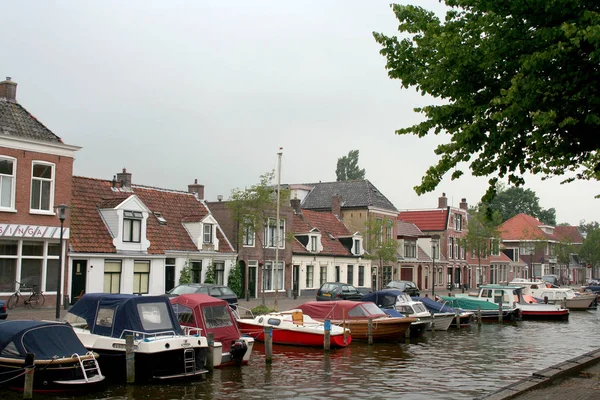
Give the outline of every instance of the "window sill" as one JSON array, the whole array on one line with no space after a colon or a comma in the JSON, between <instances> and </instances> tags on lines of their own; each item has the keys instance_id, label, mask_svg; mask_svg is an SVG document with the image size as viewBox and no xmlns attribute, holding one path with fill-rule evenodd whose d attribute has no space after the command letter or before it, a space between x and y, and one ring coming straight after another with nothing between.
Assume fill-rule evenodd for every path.
<instances>
[{"instance_id":1,"label":"window sill","mask_svg":"<svg viewBox=\"0 0 600 400\"><path fill-rule=\"evenodd\" d=\"M0 208L0 212L15 213L17 212L17 210L12 208Z\"/></svg>"},{"instance_id":2,"label":"window sill","mask_svg":"<svg viewBox=\"0 0 600 400\"><path fill-rule=\"evenodd\" d=\"M32 210L30 209L29 213L32 214L39 215L43 215L56 216L56 213L52 212L54 211L38 210Z\"/></svg>"}]
</instances>

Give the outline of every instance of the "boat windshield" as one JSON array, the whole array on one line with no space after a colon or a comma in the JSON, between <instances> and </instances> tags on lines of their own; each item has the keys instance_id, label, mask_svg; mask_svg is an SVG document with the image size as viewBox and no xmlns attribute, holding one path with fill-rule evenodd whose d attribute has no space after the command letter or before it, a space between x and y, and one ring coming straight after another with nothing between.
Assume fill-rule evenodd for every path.
<instances>
[{"instance_id":1,"label":"boat windshield","mask_svg":"<svg viewBox=\"0 0 600 400\"><path fill-rule=\"evenodd\" d=\"M172 330L174 327L167 308L167 303L141 303L137 304L137 308L142 326L146 330Z\"/></svg>"},{"instance_id":2,"label":"boat windshield","mask_svg":"<svg viewBox=\"0 0 600 400\"><path fill-rule=\"evenodd\" d=\"M172 304L172 308L177 316L178 322L182 325L197 326L195 320L192 308L183 305L178 303L174 303L176 304Z\"/></svg>"},{"instance_id":3,"label":"boat windshield","mask_svg":"<svg viewBox=\"0 0 600 400\"><path fill-rule=\"evenodd\" d=\"M349 317L379 317L385 315L378 306L374 303L364 303L359 306L352 308L348 313Z\"/></svg>"},{"instance_id":4,"label":"boat windshield","mask_svg":"<svg viewBox=\"0 0 600 400\"><path fill-rule=\"evenodd\" d=\"M233 322L228 310L229 305L216 305L216 306L203 307L203 313L207 328L215 328L228 326L232 326Z\"/></svg>"}]
</instances>

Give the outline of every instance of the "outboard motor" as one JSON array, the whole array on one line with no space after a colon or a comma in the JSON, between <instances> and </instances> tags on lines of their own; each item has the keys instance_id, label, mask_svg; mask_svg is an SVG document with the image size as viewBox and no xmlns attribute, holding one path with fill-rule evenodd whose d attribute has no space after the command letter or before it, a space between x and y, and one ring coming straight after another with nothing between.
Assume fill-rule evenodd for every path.
<instances>
[{"instance_id":1,"label":"outboard motor","mask_svg":"<svg viewBox=\"0 0 600 400\"><path fill-rule=\"evenodd\" d=\"M239 339L235 341L234 341L230 349L230 353L231 357L235 362L237 366L241 365L243 358L245 354L248 349L247 344L244 340Z\"/></svg>"}]
</instances>

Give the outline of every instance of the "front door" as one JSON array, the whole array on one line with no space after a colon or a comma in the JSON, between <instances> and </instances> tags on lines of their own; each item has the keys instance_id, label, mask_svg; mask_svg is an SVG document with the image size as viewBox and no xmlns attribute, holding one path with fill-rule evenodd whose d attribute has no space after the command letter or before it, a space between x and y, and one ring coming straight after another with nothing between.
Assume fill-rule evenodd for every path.
<instances>
[{"instance_id":1,"label":"front door","mask_svg":"<svg viewBox=\"0 0 600 400\"><path fill-rule=\"evenodd\" d=\"M299 294L299 272L300 266L298 265L293 265L293 295L296 299Z\"/></svg>"},{"instance_id":2,"label":"front door","mask_svg":"<svg viewBox=\"0 0 600 400\"><path fill-rule=\"evenodd\" d=\"M249 289L250 298L256 298L256 281L257 267L255 266L249 266L248 269L248 291Z\"/></svg>"},{"instance_id":3,"label":"front door","mask_svg":"<svg viewBox=\"0 0 600 400\"><path fill-rule=\"evenodd\" d=\"M86 280L87 260L73 260L72 269L72 277L71 294L70 298L72 303L78 300L81 295L85 292Z\"/></svg>"},{"instance_id":4,"label":"front door","mask_svg":"<svg viewBox=\"0 0 600 400\"><path fill-rule=\"evenodd\" d=\"M166 265L165 268L165 293L175 287L175 265Z\"/></svg>"}]
</instances>

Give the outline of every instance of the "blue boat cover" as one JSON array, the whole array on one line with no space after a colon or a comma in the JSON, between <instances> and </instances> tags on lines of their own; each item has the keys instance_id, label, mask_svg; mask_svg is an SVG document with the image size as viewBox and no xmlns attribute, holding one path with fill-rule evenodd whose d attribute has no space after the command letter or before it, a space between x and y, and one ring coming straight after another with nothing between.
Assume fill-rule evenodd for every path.
<instances>
[{"instance_id":1,"label":"blue boat cover","mask_svg":"<svg viewBox=\"0 0 600 400\"><path fill-rule=\"evenodd\" d=\"M406 316L395 309L391 309L387 308L389 309L382 309L385 313L391 317L404 317Z\"/></svg>"},{"instance_id":2,"label":"blue boat cover","mask_svg":"<svg viewBox=\"0 0 600 400\"><path fill-rule=\"evenodd\" d=\"M131 331L143 333L154 333L172 331L177 334L183 334L168 297L164 296L141 296L128 294L86 293L68 310L70 314L85 320L91 333L118 338L122 337L123 331ZM72 320L71 316L67 315L67 320Z\"/></svg>"},{"instance_id":3,"label":"blue boat cover","mask_svg":"<svg viewBox=\"0 0 600 400\"><path fill-rule=\"evenodd\" d=\"M383 309L388 308L394 308L396 303L397 297L405 292L396 289L386 289L370 293L364 294L362 300L367 301L373 302L379 307Z\"/></svg>"},{"instance_id":4,"label":"blue boat cover","mask_svg":"<svg viewBox=\"0 0 600 400\"><path fill-rule=\"evenodd\" d=\"M80 355L85 355L88 351L80 341L70 325L62 323L28 320L11 320L7 321L0 321L0 357L19 359L24 359L27 353L34 353L37 360L46 360L58 357L70 357L76 353Z\"/></svg>"},{"instance_id":5,"label":"blue boat cover","mask_svg":"<svg viewBox=\"0 0 600 400\"><path fill-rule=\"evenodd\" d=\"M445 304L440 303L428 297L413 297L413 300L419 301L423 303L429 310L435 313L456 313L457 308L451 307ZM458 308L458 312L464 312L463 309Z\"/></svg>"}]
</instances>

